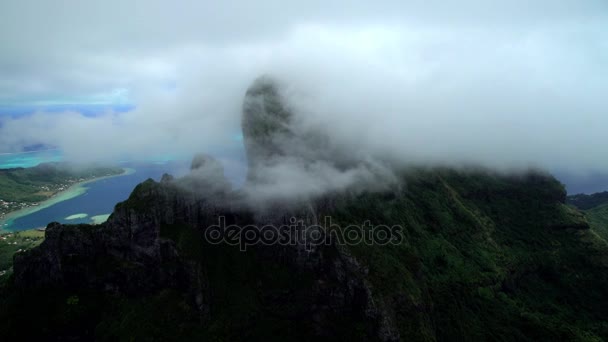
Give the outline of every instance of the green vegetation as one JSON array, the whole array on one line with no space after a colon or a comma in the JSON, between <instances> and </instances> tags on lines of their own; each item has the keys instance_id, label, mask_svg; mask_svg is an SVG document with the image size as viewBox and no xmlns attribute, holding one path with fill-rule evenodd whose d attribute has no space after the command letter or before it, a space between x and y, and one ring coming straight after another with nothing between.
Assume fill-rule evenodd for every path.
<instances>
[{"instance_id":1,"label":"green vegetation","mask_svg":"<svg viewBox=\"0 0 608 342\"><path fill-rule=\"evenodd\" d=\"M567 203L579 209L583 210L592 229L598 235L605 240L608 241L608 192L601 192L590 195L580 194L567 197Z\"/></svg>"},{"instance_id":2,"label":"green vegetation","mask_svg":"<svg viewBox=\"0 0 608 342\"><path fill-rule=\"evenodd\" d=\"M341 194L332 197L331 205L321 207L318 217L331 216L333 223L342 227L365 222L403 226L404 239L399 244L383 246L362 244L338 247L355 258L365 271L360 274L370 286L374 301L390 318L404 341L464 340L521 341L555 340L592 341L608 340L608 246L595 219L607 217L608 207L599 207L586 214L594 229L589 229L586 217L565 203L566 193L562 184L547 175L536 173L514 176L506 176L484 171L427 170L421 169L404 173L405 187L390 193ZM33 334L69 337L76 331L87 339L110 340L283 340L286 335L310 341L315 335L314 320L296 315L315 305L327 304L314 302L315 271L294 270L279 262L269 262L262 248L240 252L236 246L204 244L200 229L181 224L160 226L160 236L174 242L180 253L195 270L208 295L205 310L195 310L187 294L168 289L149 296L131 297L107 293L47 291L39 294L0 293L0 331L5 331L8 338L17 338L16 332L35 321L40 331L28 331ZM154 201L162 201L155 193L176 190L150 180L138 186L130 198L117 206L117 210L133 210L146 218L154 214ZM334 325L336 334L349 341L364 340L364 326L354 325L351 317L336 316L322 317ZM325 258L331 258L332 250L328 250ZM323 284L332 289L336 284ZM1 291L10 291L10 284ZM86 229L86 224L74 229ZM160 267L175 267L168 263Z\"/></svg>"},{"instance_id":3,"label":"green vegetation","mask_svg":"<svg viewBox=\"0 0 608 342\"><path fill-rule=\"evenodd\" d=\"M60 163L46 163L30 168L0 169L0 220L6 215L11 212L39 205L39 202L47 200L77 183L87 181L101 177L118 175L124 173L124 169L120 168L96 167L79 168L71 167L66 164Z\"/></svg>"},{"instance_id":4,"label":"green vegetation","mask_svg":"<svg viewBox=\"0 0 608 342\"><path fill-rule=\"evenodd\" d=\"M64 164L56 163L46 163L30 168L0 169L0 200L7 202L37 202L45 200L57 192L65 189L74 183L104 176L118 175L125 171L121 168L96 167L80 168L72 168Z\"/></svg>"},{"instance_id":5,"label":"green vegetation","mask_svg":"<svg viewBox=\"0 0 608 342\"><path fill-rule=\"evenodd\" d=\"M306 272L294 274L292 269L278 263L266 265L263 272L255 251L243 253L231 246L220 245L214 246L204 245L199 231L183 225L163 225L161 229L161 235L176 242L183 256L197 263L201 282L209 282L209 290L212 294L208 312L201 312L194 309L185 294L169 289L144 297L129 297L121 295L87 291L73 292L56 289L46 289L38 293L27 292L23 293L10 286L0 287L0 333L10 341L24 336L43 339L47 336L68 336L76 330L88 340L111 341L155 340L164 341L226 341L248 339L276 340L280 336L300 336L300 340L311 340L314 331L310 325L290 316L283 317L275 313L289 311L296 312L311 303L304 300L297 307L290 307L286 302L269 300L265 296L276 298L286 295L286 291L296 291L296 295L305 300L312 285L312 275ZM76 230L87 229L86 225L69 226ZM38 329L27 329L31 322L37 322ZM202 326L201 321L209 315L212 319ZM175 267L171 263L161 267Z\"/></svg>"},{"instance_id":6,"label":"green vegetation","mask_svg":"<svg viewBox=\"0 0 608 342\"><path fill-rule=\"evenodd\" d=\"M608 242L608 203L607 203L593 208L585 212L588 219L589 223L594 231L600 236Z\"/></svg>"},{"instance_id":7,"label":"green vegetation","mask_svg":"<svg viewBox=\"0 0 608 342\"><path fill-rule=\"evenodd\" d=\"M21 232L2 234L0 236L0 285L3 285L5 281L9 278L12 272L13 258L14 254L30 249L40 244L44 238L44 231L34 230L21 231Z\"/></svg>"},{"instance_id":8,"label":"green vegetation","mask_svg":"<svg viewBox=\"0 0 608 342\"><path fill-rule=\"evenodd\" d=\"M592 194L593 195L580 194L568 196L567 203L572 205L582 210L588 210L603 204L608 203L608 191L603 192Z\"/></svg>"},{"instance_id":9,"label":"green vegetation","mask_svg":"<svg viewBox=\"0 0 608 342\"><path fill-rule=\"evenodd\" d=\"M406 227L405 243L389 247L359 245L351 247L352 252L370 269L369 277L379 298L397 318L401 336L409 336L408 340L450 340L456 336L465 340L574 340L587 341L608 339L608 309L604 304L608 298L608 249L606 243L587 227L583 215L558 202L566 196L562 184L543 176L505 177L481 173L470 175L448 170L432 173L409 174L408 191L388 200L380 195L366 194L354 201L346 201L332 212L335 223L343 224L370 219L374 222L389 222Z\"/></svg>"},{"instance_id":10,"label":"green vegetation","mask_svg":"<svg viewBox=\"0 0 608 342\"><path fill-rule=\"evenodd\" d=\"M150 178L145 181L137 185L134 189L130 196L127 200L116 205L115 210L122 210L123 208L127 208L132 209L138 212L143 212L150 208L159 199L154 196L160 188L160 185Z\"/></svg>"}]
</instances>

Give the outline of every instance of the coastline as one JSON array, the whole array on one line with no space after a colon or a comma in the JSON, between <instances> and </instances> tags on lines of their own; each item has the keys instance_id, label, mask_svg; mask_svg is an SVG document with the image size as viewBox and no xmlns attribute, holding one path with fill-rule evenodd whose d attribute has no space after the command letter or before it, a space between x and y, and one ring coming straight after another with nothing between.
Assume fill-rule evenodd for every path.
<instances>
[{"instance_id":1,"label":"coastline","mask_svg":"<svg viewBox=\"0 0 608 342\"><path fill-rule=\"evenodd\" d=\"M74 184L65 190L57 193L48 199L39 203L38 205L24 208L9 213L0 220L0 233L11 232L13 231L5 228L5 224L10 225L14 220L47 208L55 204L80 196L86 193L87 189L86 185L100 180L128 175L135 173L135 169L129 168L123 168L124 172L117 175L103 176L80 182Z\"/></svg>"}]
</instances>

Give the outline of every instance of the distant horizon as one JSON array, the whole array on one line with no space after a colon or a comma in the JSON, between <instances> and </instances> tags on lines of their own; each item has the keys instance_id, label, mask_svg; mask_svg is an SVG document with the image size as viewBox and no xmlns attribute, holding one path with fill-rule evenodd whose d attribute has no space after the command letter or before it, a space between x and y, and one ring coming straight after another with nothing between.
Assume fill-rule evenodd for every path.
<instances>
[{"instance_id":1,"label":"distant horizon","mask_svg":"<svg viewBox=\"0 0 608 342\"><path fill-rule=\"evenodd\" d=\"M608 174L598 173L590 173L585 175L573 174L565 171L557 170L547 170L561 182L565 184L568 195L585 194L591 194L601 192L608 191ZM0 169L4 169L20 167L33 167L42 163L51 162L63 161L63 156L59 155L53 156L54 159L47 159L36 161L31 160L23 162L23 164L18 164L14 162L9 164L1 159L3 157L14 156L24 154L31 155L40 152L61 152L61 148L48 148L48 149L7 153L0 152ZM184 156L176 156L172 157L162 156L139 162L157 162L160 160L168 162L171 161L181 161L189 159ZM240 178L235 171L229 172L232 175L228 178ZM120 160L115 163L127 163L136 161Z\"/></svg>"}]
</instances>

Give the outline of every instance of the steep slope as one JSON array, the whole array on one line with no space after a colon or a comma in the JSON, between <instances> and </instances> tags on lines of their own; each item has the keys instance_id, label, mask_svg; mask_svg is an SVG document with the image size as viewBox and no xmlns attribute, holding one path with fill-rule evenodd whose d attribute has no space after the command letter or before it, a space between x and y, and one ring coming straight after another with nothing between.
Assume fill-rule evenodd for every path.
<instances>
[{"instance_id":1,"label":"steep slope","mask_svg":"<svg viewBox=\"0 0 608 342\"><path fill-rule=\"evenodd\" d=\"M572 195L567 197L567 203L572 206L584 211L592 230L602 238L608 241L608 192L601 192L589 195L584 194Z\"/></svg>"},{"instance_id":2,"label":"steep slope","mask_svg":"<svg viewBox=\"0 0 608 342\"><path fill-rule=\"evenodd\" d=\"M334 211L332 216L337 219L344 212L346 221L358 221L372 217L381 222L401 222L406 228L405 244L387 247L359 245L350 248L358 260L369 269L369 280L392 315L401 335L416 340L450 340L454 338L476 340L521 340L558 339L581 340L606 338L605 322L608 312L603 304L606 296L608 253L605 243L591 232L582 215L563 204L565 194L559 183L552 178L536 174L523 175L519 177L505 177L484 173L441 170L433 172L424 172L408 177L408 191L402 196L389 200L367 195L341 210Z\"/></svg>"},{"instance_id":3,"label":"steep slope","mask_svg":"<svg viewBox=\"0 0 608 342\"><path fill-rule=\"evenodd\" d=\"M237 339L283 337L296 333L304 338L341 336L350 339L450 340L456 336L463 339L517 340L606 338L608 310L603 304L608 296L608 250L605 243L591 232L581 215L563 204L564 194L560 184L549 176L534 174L506 177L480 171L418 170L403 175L408 187L393 193L341 194L327 197L315 203L314 212L320 217L331 216L333 230L364 222L399 224L404 228L404 238L398 245L325 245L301 260L294 251L275 246L252 246L245 252L227 244L211 245L203 239L204 229L217 223L219 215L242 226L256 221L255 214L235 206L227 210L220 200L211 203L183 190L173 182L156 183L149 181L137 187L129 200L119 205L108 223L100 227L50 225L44 244L15 258L15 289L31 288L23 295L37 300L28 307L28 300L15 301L6 313L28 312L27 321L19 321L19 316L1 317L7 331L28 323L40 304L50 300L34 296L36 288L63 300L45 307L60 317L74 308L74 298L82 300L76 307L86 313L45 328L57 333L58 328L77 335L87 333L112 339L121 336L147 337L150 331L141 327L155 326L174 338L197 334L208 337ZM151 307L169 305L161 312L148 312Z\"/></svg>"},{"instance_id":4,"label":"steep slope","mask_svg":"<svg viewBox=\"0 0 608 342\"><path fill-rule=\"evenodd\" d=\"M384 186L359 182L314 195L271 198L268 188L286 185L274 183L267 171L295 158L307 173L308 161L319 160L341 172L354 166L370 165L344 154L336 157L341 162L333 164L326 149L294 128L274 82L266 78L256 81L245 97L243 127L251 173L244 188L235 191L224 178L220 164L204 154L194 158L191 174L178 180L166 174L160 182L149 180L137 186L127 201L118 204L108 222L98 226L49 224L44 242L38 247L15 256L13 277L0 295L0 330L7 338L129 340L283 340L288 338L303 340L393 341L496 340L504 341L573 340L608 340L608 245L592 231L582 213L566 204L565 187L549 175L536 171L507 175L481 169L391 168L391 182L376 177L366 178L382 182ZM273 240L263 234L268 226L281 227ZM301 193L309 193L302 183Z\"/></svg>"},{"instance_id":5,"label":"steep slope","mask_svg":"<svg viewBox=\"0 0 608 342\"><path fill-rule=\"evenodd\" d=\"M14 233L8 233L0 234L0 287L12 273L13 257L15 253L19 253L25 250L32 248L40 244L44 238L44 232L37 230L27 230Z\"/></svg>"},{"instance_id":6,"label":"steep slope","mask_svg":"<svg viewBox=\"0 0 608 342\"><path fill-rule=\"evenodd\" d=\"M585 211L587 217L590 225L595 232L604 239L608 241L608 203L600 205Z\"/></svg>"}]
</instances>

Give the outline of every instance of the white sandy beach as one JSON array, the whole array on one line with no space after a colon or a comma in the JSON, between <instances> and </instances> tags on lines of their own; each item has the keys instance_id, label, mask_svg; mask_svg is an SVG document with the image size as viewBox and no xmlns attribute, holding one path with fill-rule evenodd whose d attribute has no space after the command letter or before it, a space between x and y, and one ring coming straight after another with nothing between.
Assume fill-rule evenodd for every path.
<instances>
[{"instance_id":1,"label":"white sandy beach","mask_svg":"<svg viewBox=\"0 0 608 342\"><path fill-rule=\"evenodd\" d=\"M74 214L66 217L63 219L67 220L71 220L84 218L88 217L88 214L84 213L77 213L79 214Z\"/></svg>"},{"instance_id":2,"label":"white sandy beach","mask_svg":"<svg viewBox=\"0 0 608 342\"><path fill-rule=\"evenodd\" d=\"M103 214L105 215L100 215L92 216L91 219L92 223L95 224L100 224L106 222L109 217L112 214Z\"/></svg>"}]
</instances>

